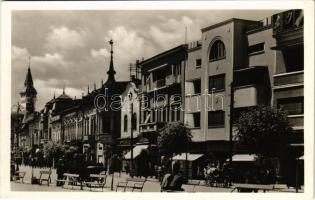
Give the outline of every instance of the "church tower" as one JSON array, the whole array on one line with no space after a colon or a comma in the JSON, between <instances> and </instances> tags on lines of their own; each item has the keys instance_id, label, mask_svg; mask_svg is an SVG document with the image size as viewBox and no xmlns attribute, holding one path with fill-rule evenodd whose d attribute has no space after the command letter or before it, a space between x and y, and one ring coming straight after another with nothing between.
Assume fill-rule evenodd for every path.
<instances>
[{"instance_id":1,"label":"church tower","mask_svg":"<svg viewBox=\"0 0 315 200\"><path fill-rule=\"evenodd\" d=\"M105 84L109 85L115 83L116 79L115 81L115 77L116 71L114 70L113 57L113 40L110 40L109 43L111 45L111 49L110 54L111 54L110 59L110 64L108 72L107 70L108 78Z\"/></svg>"},{"instance_id":2,"label":"church tower","mask_svg":"<svg viewBox=\"0 0 315 200\"><path fill-rule=\"evenodd\" d=\"M29 63L28 70L26 76L26 78L24 84L24 90L20 92L21 100L21 104L24 109L24 114L29 114L34 112L35 110L35 105L37 92L33 85L33 81L30 66L30 61Z\"/></svg>"}]
</instances>

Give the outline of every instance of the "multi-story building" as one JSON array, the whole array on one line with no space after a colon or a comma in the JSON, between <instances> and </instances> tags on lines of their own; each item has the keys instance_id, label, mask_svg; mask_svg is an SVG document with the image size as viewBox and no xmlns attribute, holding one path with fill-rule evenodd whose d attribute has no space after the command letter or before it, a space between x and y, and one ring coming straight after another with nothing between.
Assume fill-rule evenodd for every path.
<instances>
[{"instance_id":1,"label":"multi-story building","mask_svg":"<svg viewBox=\"0 0 315 200\"><path fill-rule=\"evenodd\" d=\"M191 43L188 48L188 56L185 74L185 123L191 127L193 136L193 144L190 150L194 152L205 153L214 160L224 162L231 152L240 153L242 149L232 149L233 131L233 120L243 111L251 107L263 104L281 107L288 111L289 117L294 130L303 130L303 31L301 23L301 10L293 10L268 17L260 21L255 21L239 19L231 19L202 29L201 40ZM291 140L302 143L303 134ZM288 22L284 21L291 17L293 21Z\"/></svg>"},{"instance_id":2,"label":"multi-story building","mask_svg":"<svg viewBox=\"0 0 315 200\"><path fill-rule=\"evenodd\" d=\"M289 10L272 16L272 35L276 42L276 43L272 48L275 55L275 65L273 77L273 103L274 107L281 108L287 112L290 124L292 125L293 131L287 138L291 144L288 148L291 159L288 159L285 167L283 167L283 171L289 178L293 174L304 174L304 161L303 157L304 153L304 55L303 16L303 10ZM299 177L303 184L303 176L300 175Z\"/></svg>"},{"instance_id":3,"label":"multi-story building","mask_svg":"<svg viewBox=\"0 0 315 200\"><path fill-rule=\"evenodd\" d=\"M154 134L168 122L183 121L183 113L181 107L182 101L183 79L182 73L186 57L186 45L181 45L161 53L143 61L139 64L141 68L142 79L141 92L140 96L141 100L141 108L140 113L141 117L140 126L140 132L143 136L147 137L150 143L156 143L156 134Z\"/></svg>"}]
</instances>

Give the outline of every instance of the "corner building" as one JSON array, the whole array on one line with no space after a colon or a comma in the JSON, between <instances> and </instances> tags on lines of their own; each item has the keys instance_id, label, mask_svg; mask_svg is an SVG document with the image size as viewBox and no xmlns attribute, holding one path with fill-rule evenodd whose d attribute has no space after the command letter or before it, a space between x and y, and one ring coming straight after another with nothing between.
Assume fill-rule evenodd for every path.
<instances>
[{"instance_id":1,"label":"corner building","mask_svg":"<svg viewBox=\"0 0 315 200\"><path fill-rule=\"evenodd\" d=\"M275 27L277 15L273 15L259 21L246 20L233 18L202 29L201 40L193 42L188 45L188 55L185 73L185 122L192 129L193 143L190 148L191 153L204 153L213 161L219 163L225 162L232 150L233 154L246 153L246 148L236 148L230 145L233 137L233 122L241 112L258 105L272 105L278 108L283 107L288 113L294 129L303 129L303 124L295 125L296 121L303 122L302 110L303 99L303 41L303 34L301 34L301 27L293 29L296 33L283 33L284 31L276 32ZM303 154L303 137L296 137L287 135L292 138L292 143L299 142L299 153ZM296 19L301 15L301 10L292 10L293 15L298 17L292 19ZM290 112L296 111L300 109L297 115L291 116ZM288 37L296 39L284 39ZM285 102L283 106L280 102Z\"/></svg>"}]
</instances>

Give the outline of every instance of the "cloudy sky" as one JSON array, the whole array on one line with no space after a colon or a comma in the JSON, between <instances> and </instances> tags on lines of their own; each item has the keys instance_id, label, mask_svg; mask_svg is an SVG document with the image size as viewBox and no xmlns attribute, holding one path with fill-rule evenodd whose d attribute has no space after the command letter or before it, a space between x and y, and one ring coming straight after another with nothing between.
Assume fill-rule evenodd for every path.
<instances>
[{"instance_id":1,"label":"cloudy sky","mask_svg":"<svg viewBox=\"0 0 315 200\"><path fill-rule=\"evenodd\" d=\"M109 62L109 40L114 39L114 62L117 80L128 80L129 76L128 66L137 59L148 58L168 49L184 43L185 37L185 26L187 26L188 41L198 40L201 35L200 29L205 27L233 17L246 19L259 20L278 12L274 10L246 11L232 11L209 10L187 11L180 11L63 11L13 11L12 17L12 105L19 100L19 92L23 89L28 63L28 57L31 56L31 68L35 87L38 92L36 110L43 108L44 104L52 98L55 91L56 96L61 95L64 84L68 95L80 97L83 91L86 95L88 84L92 89L95 82L99 88L102 80L106 81Z\"/></svg>"}]
</instances>

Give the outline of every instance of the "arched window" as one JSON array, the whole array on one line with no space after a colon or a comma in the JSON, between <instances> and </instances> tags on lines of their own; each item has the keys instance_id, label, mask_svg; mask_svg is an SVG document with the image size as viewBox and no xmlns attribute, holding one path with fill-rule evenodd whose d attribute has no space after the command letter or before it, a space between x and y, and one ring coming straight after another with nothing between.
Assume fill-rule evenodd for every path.
<instances>
[{"instance_id":1,"label":"arched window","mask_svg":"<svg viewBox=\"0 0 315 200\"><path fill-rule=\"evenodd\" d=\"M226 56L226 52L224 44L221 40L216 40L218 41L215 41L211 47L209 58L209 61L213 61L225 58Z\"/></svg>"},{"instance_id":2,"label":"arched window","mask_svg":"<svg viewBox=\"0 0 315 200\"><path fill-rule=\"evenodd\" d=\"M127 132L128 126L128 116L126 115L124 115L124 132Z\"/></svg>"},{"instance_id":3,"label":"arched window","mask_svg":"<svg viewBox=\"0 0 315 200\"><path fill-rule=\"evenodd\" d=\"M133 130L137 130L137 114L135 113L133 113L132 120L132 128Z\"/></svg>"}]
</instances>

